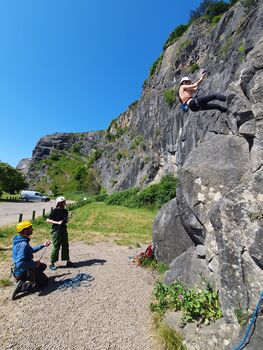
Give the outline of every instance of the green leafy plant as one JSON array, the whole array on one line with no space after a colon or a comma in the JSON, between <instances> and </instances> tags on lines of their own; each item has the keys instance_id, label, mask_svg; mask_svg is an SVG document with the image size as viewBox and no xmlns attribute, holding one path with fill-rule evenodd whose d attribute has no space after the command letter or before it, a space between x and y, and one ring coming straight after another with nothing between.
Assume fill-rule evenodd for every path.
<instances>
[{"instance_id":1,"label":"green leafy plant","mask_svg":"<svg viewBox=\"0 0 263 350\"><path fill-rule=\"evenodd\" d=\"M191 65L188 70L189 70L190 73L194 73L197 69L198 71L200 67L199 66L197 63L195 63Z\"/></svg>"},{"instance_id":2,"label":"green leafy plant","mask_svg":"<svg viewBox=\"0 0 263 350\"><path fill-rule=\"evenodd\" d=\"M185 25L180 25L175 28L171 33L169 37L165 43L163 47L163 50L166 50L167 48L178 40L188 28L190 26L187 24Z\"/></svg>"},{"instance_id":3,"label":"green leafy plant","mask_svg":"<svg viewBox=\"0 0 263 350\"><path fill-rule=\"evenodd\" d=\"M219 15L227 11L227 10L233 5L221 0L203 0L198 7L190 12L190 23L198 19L206 16L207 17L205 18L210 20L215 16Z\"/></svg>"},{"instance_id":4,"label":"green leafy plant","mask_svg":"<svg viewBox=\"0 0 263 350\"><path fill-rule=\"evenodd\" d=\"M11 285L12 285L12 283L10 279L8 278L2 278L4 279L0 279L0 287L7 287Z\"/></svg>"},{"instance_id":5,"label":"green leafy plant","mask_svg":"<svg viewBox=\"0 0 263 350\"><path fill-rule=\"evenodd\" d=\"M208 323L222 317L222 311L219 302L218 293L208 284L206 288L202 290L200 290L193 288L186 288L185 286L178 282L168 285L158 281L154 289L154 294L155 300L150 306L152 311L159 313L162 315L169 309L177 311L180 310L183 312L183 317L182 321L185 323L190 322L197 321L201 323Z\"/></svg>"},{"instance_id":6,"label":"green leafy plant","mask_svg":"<svg viewBox=\"0 0 263 350\"><path fill-rule=\"evenodd\" d=\"M249 315L248 311L243 309L240 307L239 307L235 309L235 313L237 320L240 325L240 326L244 326L248 321L249 317Z\"/></svg>"},{"instance_id":7,"label":"green leafy plant","mask_svg":"<svg viewBox=\"0 0 263 350\"><path fill-rule=\"evenodd\" d=\"M171 175L166 175L161 179L160 183L151 185L140 191L138 188L132 188L127 190L116 192L110 195L106 199L106 203L112 205L121 205L133 208L146 206L151 207L161 207L165 203L176 196L177 179Z\"/></svg>"},{"instance_id":8,"label":"green leafy plant","mask_svg":"<svg viewBox=\"0 0 263 350\"><path fill-rule=\"evenodd\" d=\"M193 40L191 39L187 39L189 40L184 41L181 45L179 49L179 52L181 52L189 47L193 44Z\"/></svg>"},{"instance_id":9,"label":"green leafy plant","mask_svg":"<svg viewBox=\"0 0 263 350\"><path fill-rule=\"evenodd\" d=\"M136 136L132 144L131 145L131 149L133 149L133 150L137 148L140 144L142 144L144 138L143 135L140 135Z\"/></svg>"},{"instance_id":10,"label":"green leafy plant","mask_svg":"<svg viewBox=\"0 0 263 350\"><path fill-rule=\"evenodd\" d=\"M162 60L163 58L163 54L157 59L155 60L157 61L155 61L150 69L150 77L151 77L160 69Z\"/></svg>"},{"instance_id":11,"label":"green leafy plant","mask_svg":"<svg viewBox=\"0 0 263 350\"><path fill-rule=\"evenodd\" d=\"M87 164L88 167L90 167L103 155L103 151L104 150L97 148L93 150L93 152L89 157Z\"/></svg>"},{"instance_id":12,"label":"green leafy plant","mask_svg":"<svg viewBox=\"0 0 263 350\"><path fill-rule=\"evenodd\" d=\"M172 107L176 100L176 93L174 89L172 88L170 89L168 89L163 92L163 96L166 103L171 107Z\"/></svg>"},{"instance_id":13,"label":"green leafy plant","mask_svg":"<svg viewBox=\"0 0 263 350\"><path fill-rule=\"evenodd\" d=\"M82 144L80 143L75 143L72 148L72 151L75 153L79 153L82 146Z\"/></svg>"}]
</instances>

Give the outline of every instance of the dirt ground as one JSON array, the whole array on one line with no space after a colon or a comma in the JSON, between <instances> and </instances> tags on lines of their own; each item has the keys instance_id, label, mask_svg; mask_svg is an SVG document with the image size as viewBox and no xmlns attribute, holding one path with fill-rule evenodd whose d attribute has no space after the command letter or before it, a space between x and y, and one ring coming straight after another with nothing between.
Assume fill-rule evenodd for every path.
<instances>
[{"instance_id":1,"label":"dirt ground","mask_svg":"<svg viewBox=\"0 0 263 350\"><path fill-rule=\"evenodd\" d=\"M143 248L132 249L109 243L101 243L94 245L89 245L79 242L75 242L70 245L71 260L77 263L75 268L66 268L62 261L56 271L46 270L47 274L50 278L50 284L39 292L25 296L14 301L9 300L14 286L0 288L0 339L1 349L56 350L72 349L85 350L150 350L159 349L153 327L149 306L156 275L151 271L135 266L131 261L131 257L141 252ZM62 291L58 288L65 279L74 277L78 273L88 273L95 279L88 285L82 285L75 291L68 290ZM50 249L49 247L42 261L48 264L49 260ZM8 268L8 263L1 263L0 272ZM41 251L36 254L35 258L41 255Z\"/></svg>"}]
</instances>

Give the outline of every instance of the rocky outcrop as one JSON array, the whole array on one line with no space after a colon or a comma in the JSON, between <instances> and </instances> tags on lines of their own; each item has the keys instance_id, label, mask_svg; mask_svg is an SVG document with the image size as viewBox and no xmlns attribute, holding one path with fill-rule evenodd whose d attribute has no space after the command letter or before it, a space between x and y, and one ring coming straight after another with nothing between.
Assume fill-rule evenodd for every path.
<instances>
[{"instance_id":1,"label":"rocky outcrop","mask_svg":"<svg viewBox=\"0 0 263 350\"><path fill-rule=\"evenodd\" d=\"M28 172L29 167L31 160L31 158L25 158L21 160L20 161L17 166L16 168L24 175L26 176Z\"/></svg>"},{"instance_id":2,"label":"rocky outcrop","mask_svg":"<svg viewBox=\"0 0 263 350\"><path fill-rule=\"evenodd\" d=\"M153 225L153 240L155 243L155 254L158 260L166 263L170 263L174 259L180 255L190 247L195 245L184 228L181 221L180 215L178 211L176 199L173 199L163 206L159 212L157 216Z\"/></svg>"}]
</instances>

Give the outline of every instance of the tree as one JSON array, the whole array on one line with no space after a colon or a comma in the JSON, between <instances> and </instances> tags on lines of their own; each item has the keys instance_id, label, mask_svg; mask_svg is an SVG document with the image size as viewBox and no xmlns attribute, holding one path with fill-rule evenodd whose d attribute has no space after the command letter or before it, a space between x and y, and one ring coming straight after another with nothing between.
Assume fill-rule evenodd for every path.
<instances>
[{"instance_id":1,"label":"tree","mask_svg":"<svg viewBox=\"0 0 263 350\"><path fill-rule=\"evenodd\" d=\"M225 12L229 9L229 4L222 0L203 0L198 7L190 12L190 22L191 22L197 19L206 15L210 16L211 17L216 16Z\"/></svg>"},{"instance_id":2,"label":"tree","mask_svg":"<svg viewBox=\"0 0 263 350\"><path fill-rule=\"evenodd\" d=\"M27 184L23 175L17 170L8 164L0 161L0 187L2 190L11 194L14 194L18 192L23 189L27 188Z\"/></svg>"}]
</instances>

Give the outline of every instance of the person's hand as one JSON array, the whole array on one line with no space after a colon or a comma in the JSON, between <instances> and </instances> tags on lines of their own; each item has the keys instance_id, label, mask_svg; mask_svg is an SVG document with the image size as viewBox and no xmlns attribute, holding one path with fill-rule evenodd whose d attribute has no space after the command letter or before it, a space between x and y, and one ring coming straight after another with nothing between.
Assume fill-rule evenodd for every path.
<instances>
[{"instance_id":1,"label":"person's hand","mask_svg":"<svg viewBox=\"0 0 263 350\"><path fill-rule=\"evenodd\" d=\"M58 222L58 225L62 225L63 221L64 220L62 220Z\"/></svg>"},{"instance_id":2,"label":"person's hand","mask_svg":"<svg viewBox=\"0 0 263 350\"><path fill-rule=\"evenodd\" d=\"M48 247L51 243L50 241L46 241L45 243L44 241L44 247Z\"/></svg>"}]
</instances>

